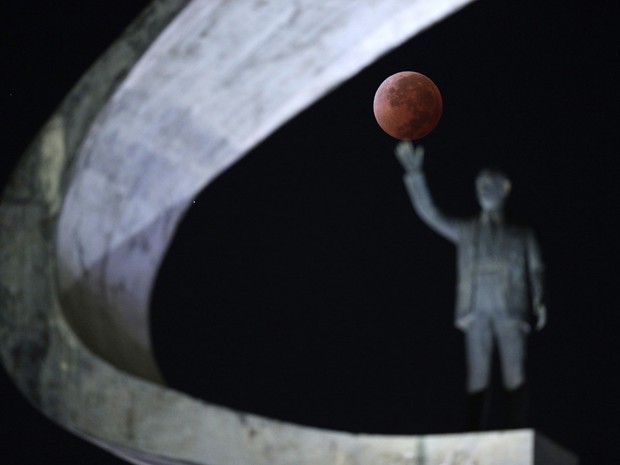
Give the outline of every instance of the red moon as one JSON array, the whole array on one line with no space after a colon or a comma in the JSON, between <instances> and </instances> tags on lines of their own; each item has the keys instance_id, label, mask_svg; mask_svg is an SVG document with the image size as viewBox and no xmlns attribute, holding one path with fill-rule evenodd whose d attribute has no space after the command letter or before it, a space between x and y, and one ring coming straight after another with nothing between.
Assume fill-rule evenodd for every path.
<instances>
[{"instance_id":1,"label":"red moon","mask_svg":"<svg viewBox=\"0 0 620 465\"><path fill-rule=\"evenodd\" d=\"M429 134L436 126L442 114L443 104L441 93L432 80L420 73L409 71L405 71L394 74L383 81L377 90L374 98L373 107L375 117L380 127L392 137L402 140L417 140Z\"/></svg>"}]
</instances>

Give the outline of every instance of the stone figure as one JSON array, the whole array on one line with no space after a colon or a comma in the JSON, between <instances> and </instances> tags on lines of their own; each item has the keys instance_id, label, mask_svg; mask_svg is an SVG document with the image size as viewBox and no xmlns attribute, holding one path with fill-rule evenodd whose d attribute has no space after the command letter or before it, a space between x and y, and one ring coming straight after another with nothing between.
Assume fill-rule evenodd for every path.
<instances>
[{"instance_id":1,"label":"stone figure","mask_svg":"<svg viewBox=\"0 0 620 465\"><path fill-rule=\"evenodd\" d=\"M468 219L447 217L436 207L430 195L422 168L424 151L421 146L414 147L411 142L405 141L397 145L395 154L406 171L404 181L415 210L422 220L438 233L457 246L457 276L455 326L464 332L467 366L468 428L474 430L484 428L482 413L490 380L493 349L496 345L501 365L504 390L508 393L509 427L523 427L525 420L525 402L524 398L526 337L530 330L530 314L536 317L536 329L542 329L546 321L546 310L543 300L543 268L538 245L533 232L529 229L508 224L504 219L503 207L511 188L510 180L498 171L482 170L476 180L476 191L481 210L480 216Z\"/></svg>"}]
</instances>

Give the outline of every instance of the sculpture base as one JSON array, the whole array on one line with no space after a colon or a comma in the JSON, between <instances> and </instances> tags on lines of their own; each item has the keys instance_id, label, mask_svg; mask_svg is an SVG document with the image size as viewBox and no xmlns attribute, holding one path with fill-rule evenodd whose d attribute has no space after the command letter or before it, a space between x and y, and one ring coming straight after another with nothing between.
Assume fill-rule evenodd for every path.
<instances>
[{"instance_id":1,"label":"sculpture base","mask_svg":"<svg viewBox=\"0 0 620 465\"><path fill-rule=\"evenodd\" d=\"M532 429L522 429L520 430L494 431L488 432L422 436L420 444L419 456L424 464L433 465L578 465L578 457Z\"/></svg>"}]
</instances>

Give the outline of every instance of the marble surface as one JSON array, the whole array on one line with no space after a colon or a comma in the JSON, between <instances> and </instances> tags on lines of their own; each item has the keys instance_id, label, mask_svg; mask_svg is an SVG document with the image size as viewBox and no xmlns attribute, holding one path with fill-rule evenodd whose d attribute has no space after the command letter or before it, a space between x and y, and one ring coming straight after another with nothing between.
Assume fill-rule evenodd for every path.
<instances>
[{"instance_id":1,"label":"marble surface","mask_svg":"<svg viewBox=\"0 0 620 465\"><path fill-rule=\"evenodd\" d=\"M135 65L100 112L78 150L58 223L58 285L65 314L96 353L129 372L158 379L152 367L145 371L150 350L148 327L148 304L151 287L161 259L177 223L196 194L223 171L290 118L382 54L464 4L465 0L435 2L392 0L258 2L250 1L196 0L188 4ZM81 303L86 302L101 309L84 313ZM119 335L111 345L108 334ZM138 359L134 362L125 355L134 353Z\"/></svg>"},{"instance_id":2,"label":"marble surface","mask_svg":"<svg viewBox=\"0 0 620 465\"><path fill-rule=\"evenodd\" d=\"M235 411L187 397L163 386L148 341L148 301L155 273L175 227L195 193L292 116L389 49L463 5L468 0L387 0L331 1L251 2L160 0L151 5L76 86L30 146L11 179L0 205L0 353L5 367L27 398L60 425L133 463L260 464L388 464L533 463L528 461L490 462L488 450L518 450L530 457L534 432L495 433L458 437L401 437L371 436L301 427Z\"/></svg>"}]
</instances>

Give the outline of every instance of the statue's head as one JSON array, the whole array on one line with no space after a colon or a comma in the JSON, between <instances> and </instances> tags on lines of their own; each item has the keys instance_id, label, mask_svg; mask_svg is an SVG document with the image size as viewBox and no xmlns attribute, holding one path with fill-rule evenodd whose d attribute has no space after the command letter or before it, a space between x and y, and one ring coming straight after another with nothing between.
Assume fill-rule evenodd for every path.
<instances>
[{"instance_id":1,"label":"statue's head","mask_svg":"<svg viewBox=\"0 0 620 465\"><path fill-rule=\"evenodd\" d=\"M478 175L476 179L476 190L479 203L483 211L491 211L501 209L511 189L511 181L501 172L494 169L483 169Z\"/></svg>"}]
</instances>

